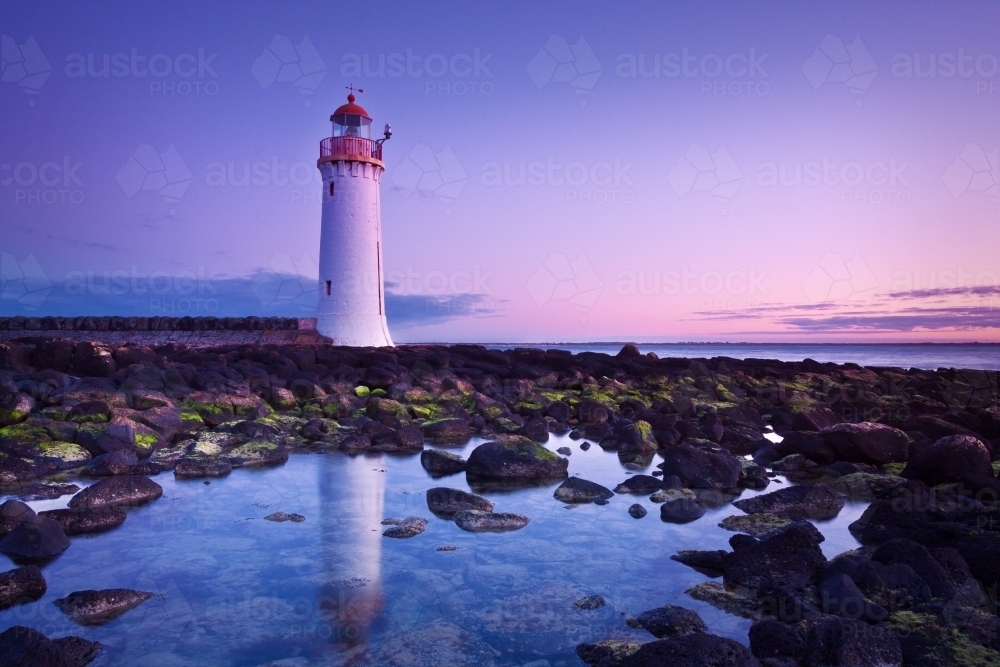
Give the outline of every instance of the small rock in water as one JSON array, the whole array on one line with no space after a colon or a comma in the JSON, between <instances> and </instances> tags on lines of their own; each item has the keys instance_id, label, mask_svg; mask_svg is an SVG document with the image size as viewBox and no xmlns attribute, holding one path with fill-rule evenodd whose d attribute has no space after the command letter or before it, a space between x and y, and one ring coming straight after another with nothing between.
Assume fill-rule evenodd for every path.
<instances>
[{"instance_id":1,"label":"small rock in water","mask_svg":"<svg viewBox=\"0 0 1000 667\"><path fill-rule=\"evenodd\" d=\"M36 513L29 506L22 502L14 499L9 499L0 506L0 538L6 535L17 526L28 518L36 516Z\"/></svg>"},{"instance_id":2,"label":"small rock in water","mask_svg":"<svg viewBox=\"0 0 1000 667\"><path fill-rule=\"evenodd\" d=\"M786 488L766 494L736 501L732 505L749 514L760 513L768 513L777 515L821 520L836 517L844 506L847 497L825 486L800 485Z\"/></svg>"},{"instance_id":3,"label":"small rock in water","mask_svg":"<svg viewBox=\"0 0 1000 667\"><path fill-rule=\"evenodd\" d=\"M747 515L736 515L727 517L717 525L722 528L736 532L745 533L757 538L762 539L777 530L803 519L775 515L768 513L760 513Z\"/></svg>"},{"instance_id":4,"label":"small rock in water","mask_svg":"<svg viewBox=\"0 0 1000 667\"><path fill-rule=\"evenodd\" d=\"M682 498L665 502L661 507L661 520L666 522L682 524L691 522L700 518L705 514L705 510L694 501L686 498Z\"/></svg>"},{"instance_id":5,"label":"small rock in water","mask_svg":"<svg viewBox=\"0 0 1000 667\"><path fill-rule=\"evenodd\" d=\"M0 551L15 559L30 561L46 560L60 554L70 546L70 541L59 524L51 519L42 516L32 515L13 528L0 542Z\"/></svg>"},{"instance_id":6,"label":"small rock in water","mask_svg":"<svg viewBox=\"0 0 1000 667\"><path fill-rule=\"evenodd\" d=\"M461 457L455 454L436 449L427 449L422 451L420 459L422 467L433 475L445 475L465 471L467 467L467 462Z\"/></svg>"},{"instance_id":7,"label":"small rock in water","mask_svg":"<svg viewBox=\"0 0 1000 667\"><path fill-rule=\"evenodd\" d=\"M415 536L423 532L427 523L426 519L419 517L408 517L404 519L397 519L393 518L385 519L380 524L391 526L381 534L386 537L405 539Z\"/></svg>"},{"instance_id":8,"label":"small rock in water","mask_svg":"<svg viewBox=\"0 0 1000 667\"><path fill-rule=\"evenodd\" d=\"M121 525L126 520L126 512L118 506L75 509L63 509L43 511L39 515L53 520L60 525L67 536L101 532Z\"/></svg>"},{"instance_id":9,"label":"small rock in water","mask_svg":"<svg viewBox=\"0 0 1000 667\"><path fill-rule=\"evenodd\" d=\"M457 512L468 509L473 509L488 512L493 510L494 504L486 498L457 489L439 487L430 489L426 493L426 499L429 510L436 514L450 518Z\"/></svg>"},{"instance_id":10,"label":"small rock in water","mask_svg":"<svg viewBox=\"0 0 1000 667\"><path fill-rule=\"evenodd\" d=\"M565 456L569 456L572 454L572 450L568 447L563 446L565 447L560 447L556 449L556 452L560 454Z\"/></svg>"},{"instance_id":11,"label":"small rock in water","mask_svg":"<svg viewBox=\"0 0 1000 667\"><path fill-rule=\"evenodd\" d=\"M47 586L39 568L34 565L30 565L5 572L0 575L0 609L33 601L39 598L46 592Z\"/></svg>"},{"instance_id":12,"label":"small rock in water","mask_svg":"<svg viewBox=\"0 0 1000 667\"><path fill-rule=\"evenodd\" d=\"M0 657L5 665L44 665L81 667L93 661L103 646L100 642L92 642L80 637L68 636L53 640L34 629L18 625L9 628L0 634Z\"/></svg>"},{"instance_id":13,"label":"small rock in water","mask_svg":"<svg viewBox=\"0 0 1000 667\"><path fill-rule=\"evenodd\" d=\"M143 476L133 475L121 475L107 478L77 493L69 502L70 508L96 507L110 505L137 506L158 498L162 495L162 487L155 482Z\"/></svg>"},{"instance_id":14,"label":"small rock in water","mask_svg":"<svg viewBox=\"0 0 1000 667\"><path fill-rule=\"evenodd\" d=\"M586 451L590 449L591 445L589 442L584 441L580 444L580 448L582 451Z\"/></svg>"},{"instance_id":15,"label":"small rock in water","mask_svg":"<svg viewBox=\"0 0 1000 667\"><path fill-rule=\"evenodd\" d=\"M632 517L637 519L645 517L647 514L647 510L640 504L637 503L632 505L628 508L628 512Z\"/></svg>"},{"instance_id":16,"label":"small rock in water","mask_svg":"<svg viewBox=\"0 0 1000 667\"><path fill-rule=\"evenodd\" d=\"M464 510L455 514L453 519L458 526L464 530L471 532L501 532L520 529L527 525L530 520L528 516L512 513L491 513L474 510Z\"/></svg>"},{"instance_id":17,"label":"small rock in water","mask_svg":"<svg viewBox=\"0 0 1000 667\"><path fill-rule=\"evenodd\" d=\"M290 521L295 522L301 522L305 521L305 517L296 513L289 514L284 512L279 511L264 517L265 520L280 522Z\"/></svg>"},{"instance_id":18,"label":"small rock in water","mask_svg":"<svg viewBox=\"0 0 1000 667\"><path fill-rule=\"evenodd\" d=\"M606 606L606 599L600 595L590 595L574 602L574 607L584 610L591 610Z\"/></svg>"},{"instance_id":19,"label":"small rock in water","mask_svg":"<svg viewBox=\"0 0 1000 667\"><path fill-rule=\"evenodd\" d=\"M127 589L109 589L105 590L89 590L73 592L66 597L54 601L55 605L68 616L78 623L86 625L94 625L101 624L115 618L136 607L151 597L152 593Z\"/></svg>"},{"instance_id":20,"label":"small rock in water","mask_svg":"<svg viewBox=\"0 0 1000 667\"><path fill-rule=\"evenodd\" d=\"M615 493L623 494L628 493L647 495L664 488L664 482L649 475L635 475L619 485L614 489Z\"/></svg>"},{"instance_id":21,"label":"small rock in water","mask_svg":"<svg viewBox=\"0 0 1000 667\"><path fill-rule=\"evenodd\" d=\"M564 481L554 492L554 498L567 503L582 503L608 499L614 496L614 493L605 487L590 481L577 477L571 477Z\"/></svg>"},{"instance_id":22,"label":"small rock in water","mask_svg":"<svg viewBox=\"0 0 1000 667\"><path fill-rule=\"evenodd\" d=\"M445 545L437 547L437 551L448 552L456 551L459 547L451 545Z\"/></svg>"}]
</instances>

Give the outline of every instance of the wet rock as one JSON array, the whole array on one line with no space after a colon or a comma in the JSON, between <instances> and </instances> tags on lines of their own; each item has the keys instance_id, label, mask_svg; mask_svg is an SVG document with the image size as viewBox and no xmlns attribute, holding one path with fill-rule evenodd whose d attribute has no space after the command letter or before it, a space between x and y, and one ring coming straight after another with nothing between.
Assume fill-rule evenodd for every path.
<instances>
[{"instance_id":1,"label":"wet rock","mask_svg":"<svg viewBox=\"0 0 1000 667\"><path fill-rule=\"evenodd\" d=\"M362 451L370 449L372 446L371 438L367 435L359 433L349 435L342 440L339 446L339 450L350 453Z\"/></svg>"},{"instance_id":2,"label":"wet rock","mask_svg":"<svg viewBox=\"0 0 1000 667\"><path fill-rule=\"evenodd\" d=\"M792 428L798 431L812 431L817 432L841 422L837 415L830 408L823 406L815 406L794 413L792 423Z\"/></svg>"},{"instance_id":3,"label":"wet rock","mask_svg":"<svg viewBox=\"0 0 1000 667\"><path fill-rule=\"evenodd\" d=\"M903 478L920 480L929 486L952 482L961 482L966 475L978 475L993 476L990 451L978 438L964 435L954 435L939 439L931 447L910 460L900 474Z\"/></svg>"},{"instance_id":4,"label":"wet rock","mask_svg":"<svg viewBox=\"0 0 1000 667\"><path fill-rule=\"evenodd\" d=\"M484 443L475 448L469 457L467 472L471 475L502 478L527 478L542 479L566 476L568 461L543 447L522 436L508 435L491 442Z\"/></svg>"},{"instance_id":5,"label":"wet rock","mask_svg":"<svg viewBox=\"0 0 1000 667\"><path fill-rule=\"evenodd\" d=\"M794 431L783 434L783 440L772 447L782 456L798 454L821 465L830 464L837 460L837 452L821 433L809 431Z\"/></svg>"},{"instance_id":6,"label":"wet rock","mask_svg":"<svg viewBox=\"0 0 1000 667\"><path fill-rule=\"evenodd\" d=\"M480 496L457 489L438 487L427 490L426 495L427 506L434 514L450 518L456 513L463 510L477 510L485 512L492 512L495 504Z\"/></svg>"},{"instance_id":7,"label":"wet rock","mask_svg":"<svg viewBox=\"0 0 1000 667\"><path fill-rule=\"evenodd\" d=\"M146 477L134 475L122 475L104 479L76 494L69 502L69 508L101 507L111 505L115 505L127 507L140 505L158 498L162 495L162 487Z\"/></svg>"},{"instance_id":8,"label":"wet rock","mask_svg":"<svg viewBox=\"0 0 1000 667\"><path fill-rule=\"evenodd\" d=\"M647 510L640 504L637 503L630 506L628 510L629 515L636 519L644 518L647 514Z\"/></svg>"},{"instance_id":9,"label":"wet rock","mask_svg":"<svg viewBox=\"0 0 1000 667\"><path fill-rule=\"evenodd\" d=\"M5 401L0 401L0 427L10 426L25 421L35 407L35 400L30 396L23 393L17 393Z\"/></svg>"},{"instance_id":10,"label":"wet rock","mask_svg":"<svg viewBox=\"0 0 1000 667\"><path fill-rule=\"evenodd\" d=\"M871 625L861 621L838 617L826 617L814 622L804 621L804 652L809 665L834 665L840 667L870 667L875 665L887 667L899 667L903 665L902 651L897 637L887 628Z\"/></svg>"},{"instance_id":11,"label":"wet rock","mask_svg":"<svg viewBox=\"0 0 1000 667\"><path fill-rule=\"evenodd\" d=\"M804 470L808 467L814 467L816 464L801 454L791 454L773 462L770 466L774 472L798 472Z\"/></svg>"},{"instance_id":12,"label":"wet rock","mask_svg":"<svg viewBox=\"0 0 1000 667\"><path fill-rule=\"evenodd\" d=\"M517 530L527 525L530 521L529 517L514 513L501 513L483 512L475 510L464 510L457 513L452 517L454 521L461 529L471 532L503 532Z\"/></svg>"},{"instance_id":13,"label":"wet rock","mask_svg":"<svg viewBox=\"0 0 1000 667\"><path fill-rule=\"evenodd\" d=\"M555 491L553 495L555 499L567 503L585 503L600 499L609 499L615 495L612 491L596 483L577 477L569 477Z\"/></svg>"},{"instance_id":14,"label":"wet rock","mask_svg":"<svg viewBox=\"0 0 1000 667\"><path fill-rule=\"evenodd\" d=\"M180 413L177 409L171 406L160 406L147 409L137 414L138 421L158 434L164 443L168 443L179 433L184 429L185 425Z\"/></svg>"},{"instance_id":15,"label":"wet rock","mask_svg":"<svg viewBox=\"0 0 1000 667\"><path fill-rule=\"evenodd\" d=\"M615 487L615 493L621 494L632 493L630 494L648 495L660 490L666 486L663 480L657 478L652 476L639 474L632 476L627 479L622 483Z\"/></svg>"},{"instance_id":16,"label":"wet rock","mask_svg":"<svg viewBox=\"0 0 1000 667\"><path fill-rule=\"evenodd\" d=\"M173 471L176 479L195 479L224 477L232 472L233 467L230 461L224 458L197 456L183 457L177 461Z\"/></svg>"},{"instance_id":17,"label":"wet rock","mask_svg":"<svg viewBox=\"0 0 1000 667\"><path fill-rule=\"evenodd\" d=\"M825 486L799 485L780 489L776 491L751 498L735 501L732 505L749 514L761 513L821 520L835 517L844 506L846 499L843 495Z\"/></svg>"},{"instance_id":18,"label":"wet rock","mask_svg":"<svg viewBox=\"0 0 1000 667\"><path fill-rule=\"evenodd\" d=\"M268 465L278 465L287 462L289 455L287 449L282 445L266 440L251 440L229 451L227 455L233 467L246 467Z\"/></svg>"},{"instance_id":19,"label":"wet rock","mask_svg":"<svg viewBox=\"0 0 1000 667\"><path fill-rule=\"evenodd\" d=\"M745 618L758 619L762 617L764 611L760 602L756 599L729 589L721 583L717 582L703 582L688 589L684 592L693 599L704 602L726 613Z\"/></svg>"},{"instance_id":20,"label":"wet rock","mask_svg":"<svg viewBox=\"0 0 1000 667\"><path fill-rule=\"evenodd\" d=\"M583 451L588 451L592 445L588 442L582 442L580 445L580 449Z\"/></svg>"},{"instance_id":21,"label":"wet rock","mask_svg":"<svg viewBox=\"0 0 1000 667\"><path fill-rule=\"evenodd\" d=\"M697 502L686 498L681 498L664 502L660 507L660 517L662 521L672 523L682 524L691 522L700 518L705 515L705 509L700 506Z\"/></svg>"},{"instance_id":22,"label":"wet rock","mask_svg":"<svg viewBox=\"0 0 1000 667\"><path fill-rule=\"evenodd\" d=\"M544 418L536 417L526 421L525 425L518 430L518 434L528 438L536 442L542 443L547 442L549 435L547 422Z\"/></svg>"},{"instance_id":23,"label":"wet rock","mask_svg":"<svg viewBox=\"0 0 1000 667\"><path fill-rule=\"evenodd\" d=\"M133 450L121 449L109 453L100 455L94 458L88 463L84 472L89 476L96 477L103 477L127 474L138 464L139 458Z\"/></svg>"},{"instance_id":24,"label":"wet rock","mask_svg":"<svg viewBox=\"0 0 1000 667\"><path fill-rule=\"evenodd\" d=\"M742 468L742 464L738 458L704 441L685 440L660 452L665 461L658 466L663 472L665 477L676 475L685 488L706 489L714 488L725 489L737 486Z\"/></svg>"},{"instance_id":25,"label":"wet rock","mask_svg":"<svg viewBox=\"0 0 1000 667\"><path fill-rule=\"evenodd\" d=\"M381 524L391 526L382 533L385 537L405 539L418 535L423 532L427 524L427 520L419 517L409 517L402 519L393 519L395 518L384 519Z\"/></svg>"},{"instance_id":26,"label":"wet rock","mask_svg":"<svg viewBox=\"0 0 1000 667\"><path fill-rule=\"evenodd\" d=\"M125 521L126 512L119 507L113 506L77 509L62 509L43 511L38 515L51 519L60 525L66 535L70 536L100 532L119 526Z\"/></svg>"},{"instance_id":27,"label":"wet rock","mask_svg":"<svg viewBox=\"0 0 1000 667\"><path fill-rule=\"evenodd\" d=\"M283 522L290 521L298 523L305 521L305 517L296 513L287 513L278 511L264 517L265 520L276 522Z\"/></svg>"},{"instance_id":28,"label":"wet rock","mask_svg":"<svg viewBox=\"0 0 1000 667\"><path fill-rule=\"evenodd\" d=\"M620 667L624 659L633 654L642 647L643 643L618 640L606 640L599 643L587 643L579 645L576 650L581 660L592 667Z\"/></svg>"},{"instance_id":29,"label":"wet rock","mask_svg":"<svg viewBox=\"0 0 1000 667\"><path fill-rule=\"evenodd\" d=\"M658 447L657 442L654 436L652 427L648 422L640 420L629 425L621 431L618 437L618 450L627 454L632 453L645 455L650 454L656 451Z\"/></svg>"},{"instance_id":30,"label":"wet rock","mask_svg":"<svg viewBox=\"0 0 1000 667\"><path fill-rule=\"evenodd\" d=\"M644 629L659 639L684 636L690 634L707 632L707 627L704 622L696 612L682 607L671 605L666 605L662 607L644 612L635 618L628 620L627 624L631 627Z\"/></svg>"},{"instance_id":31,"label":"wet rock","mask_svg":"<svg viewBox=\"0 0 1000 667\"><path fill-rule=\"evenodd\" d=\"M717 576L723 573L723 556L729 552L722 550L683 550L669 557L671 559L693 568L707 573L711 576Z\"/></svg>"},{"instance_id":32,"label":"wet rock","mask_svg":"<svg viewBox=\"0 0 1000 667\"><path fill-rule=\"evenodd\" d=\"M801 522L779 529L761 541L746 535L737 535L729 539L734 551L723 555L722 562L725 581L756 589L763 580L801 574L810 580L817 581L826 564L826 560L818 545L826 538L809 522Z\"/></svg>"},{"instance_id":33,"label":"wet rock","mask_svg":"<svg viewBox=\"0 0 1000 667\"><path fill-rule=\"evenodd\" d=\"M575 601L573 605L575 607L582 610L591 610L606 606L606 601L604 597L600 595L590 595Z\"/></svg>"},{"instance_id":34,"label":"wet rock","mask_svg":"<svg viewBox=\"0 0 1000 667\"><path fill-rule=\"evenodd\" d=\"M843 573L829 575L819 584L818 591L823 613L874 623L886 620L890 614L887 610L876 603L866 600L863 594L851 577Z\"/></svg>"},{"instance_id":35,"label":"wet rock","mask_svg":"<svg viewBox=\"0 0 1000 667\"><path fill-rule=\"evenodd\" d=\"M111 419L111 408L106 402L99 400L92 400L79 403L71 408L67 415L67 420L72 422L81 423L108 423Z\"/></svg>"},{"instance_id":36,"label":"wet rock","mask_svg":"<svg viewBox=\"0 0 1000 667\"><path fill-rule=\"evenodd\" d=\"M16 605L28 603L38 599L46 592L47 586L39 568L35 564L0 573L0 610Z\"/></svg>"},{"instance_id":37,"label":"wet rock","mask_svg":"<svg viewBox=\"0 0 1000 667\"><path fill-rule=\"evenodd\" d=\"M79 637L71 636L53 640L34 629L18 625L9 628L0 634L0 666L9 667L82 667L92 662L102 648L101 642L92 642Z\"/></svg>"},{"instance_id":38,"label":"wet rock","mask_svg":"<svg viewBox=\"0 0 1000 667\"><path fill-rule=\"evenodd\" d=\"M40 516L33 516L25 519L13 528L0 542L0 553L6 554L16 560L29 561L38 561L50 559L60 554L70 546L70 542L58 523L50 519Z\"/></svg>"},{"instance_id":39,"label":"wet rock","mask_svg":"<svg viewBox=\"0 0 1000 667\"><path fill-rule=\"evenodd\" d=\"M560 447L555 451L559 454L563 456L568 456L572 455L572 450L568 447Z\"/></svg>"},{"instance_id":40,"label":"wet rock","mask_svg":"<svg viewBox=\"0 0 1000 667\"><path fill-rule=\"evenodd\" d=\"M823 429L821 433L824 439L835 451L839 460L868 463L879 465L895 462L904 462L908 459L909 442L905 432L880 423L862 422L837 424Z\"/></svg>"},{"instance_id":41,"label":"wet rock","mask_svg":"<svg viewBox=\"0 0 1000 667\"><path fill-rule=\"evenodd\" d=\"M465 471L467 467L467 462L459 455L436 449L426 449L421 452L420 460L422 467L433 475L447 475Z\"/></svg>"},{"instance_id":42,"label":"wet rock","mask_svg":"<svg viewBox=\"0 0 1000 667\"><path fill-rule=\"evenodd\" d=\"M10 499L0 505L0 537L7 535L11 530L24 521L36 515L36 513L26 504L18 500Z\"/></svg>"},{"instance_id":43,"label":"wet rock","mask_svg":"<svg viewBox=\"0 0 1000 667\"><path fill-rule=\"evenodd\" d=\"M54 603L62 612L81 625L99 625L118 617L141 604L152 597L152 593L127 589L107 589L103 590L89 590L73 592L64 598L55 600Z\"/></svg>"},{"instance_id":44,"label":"wet rock","mask_svg":"<svg viewBox=\"0 0 1000 667\"><path fill-rule=\"evenodd\" d=\"M879 475L863 472L855 472L837 478L830 486L836 491L843 494L852 500L864 501L869 502L891 490L900 486L907 481L903 478L892 475Z\"/></svg>"},{"instance_id":45,"label":"wet rock","mask_svg":"<svg viewBox=\"0 0 1000 667\"><path fill-rule=\"evenodd\" d=\"M759 539L765 538L780 529L803 519L766 513L756 513L747 515L735 515L725 518L718 525L724 529L747 534Z\"/></svg>"},{"instance_id":46,"label":"wet rock","mask_svg":"<svg viewBox=\"0 0 1000 667\"><path fill-rule=\"evenodd\" d=\"M898 538L884 543L878 547L872 555L872 560L887 565L904 564L912 568L917 575L927 584L933 596L945 599L950 599L955 595L955 590L945 569L925 546L905 538Z\"/></svg>"},{"instance_id":47,"label":"wet rock","mask_svg":"<svg viewBox=\"0 0 1000 667\"><path fill-rule=\"evenodd\" d=\"M748 649L734 640L704 633L694 633L682 636L659 640L642 645L638 650L624 658L620 662L621 667L660 667L666 665L673 667L760 667L760 664Z\"/></svg>"},{"instance_id":48,"label":"wet rock","mask_svg":"<svg viewBox=\"0 0 1000 667\"><path fill-rule=\"evenodd\" d=\"M424 436L430 441L436 443L465 443L471 436L471 427L468 421L457 418L444 418L437 420L427 422L421 426Z\"/></svg>"}]
</instances>

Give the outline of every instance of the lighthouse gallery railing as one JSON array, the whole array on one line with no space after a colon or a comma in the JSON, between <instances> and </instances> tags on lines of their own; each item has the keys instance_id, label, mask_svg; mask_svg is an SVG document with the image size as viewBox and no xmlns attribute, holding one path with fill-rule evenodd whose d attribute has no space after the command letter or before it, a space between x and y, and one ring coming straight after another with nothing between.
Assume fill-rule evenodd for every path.
<instances>
[{"instance_id":1,"label":"lighthouse gallery railing","mask_svg":"<svg viewBox=\"0 0 1000 667\"><path fill-rule=\"evenodd\" d=\"M382 146L378 141L362 137L346 136L324 138L320 144L320 159L332 156L352 156L375 159L381 161L382 157Z\"/></svg>"}]
</instances>

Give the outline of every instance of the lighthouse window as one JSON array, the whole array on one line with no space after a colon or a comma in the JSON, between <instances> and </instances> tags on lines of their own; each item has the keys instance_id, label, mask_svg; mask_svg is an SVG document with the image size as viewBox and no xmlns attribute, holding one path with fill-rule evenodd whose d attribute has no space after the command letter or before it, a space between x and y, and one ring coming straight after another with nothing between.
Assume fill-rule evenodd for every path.
<instances>
[{"instance_id":1,"label":"lighthouse window","mask_svg":"<svg viewBox=\"0 0 1000 667\"><path fill-rule=\"evenodd\" d=\"M329 195L331 198L334 194L334 183L332 180L329 184Z\"/></svg>"},{"instance_id":2,"label":"lighthouse window","mask_svg":"<svg viewBox=\"0 0 1000 667\"><path fill-rule=\"evenodd\" d=\"M327 296L330 296L331 294L332 285L332 281L326 281L325 284L325 292ZM331 191L332 189L332 183L331 185Z\"/></svg>"}]
</instances>

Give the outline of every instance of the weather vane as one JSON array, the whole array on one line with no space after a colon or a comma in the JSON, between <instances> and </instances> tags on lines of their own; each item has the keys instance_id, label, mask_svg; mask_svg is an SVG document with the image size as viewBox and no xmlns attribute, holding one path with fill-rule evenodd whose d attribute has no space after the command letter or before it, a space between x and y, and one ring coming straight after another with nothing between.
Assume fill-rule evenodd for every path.
<instances>
[{"instance_id":1,"label":"weather vane","mask_svg":"<svg viewBox=\"0 0 1000 667\"><path fill-rule=\"evenodd\" d=\"M355 91L355 90L359 93L364 93L363 89L357 88L359 89L356 89L352 86L354 85L350 85L345 87L352 95Z\"/></svg>"}]
</instances>

